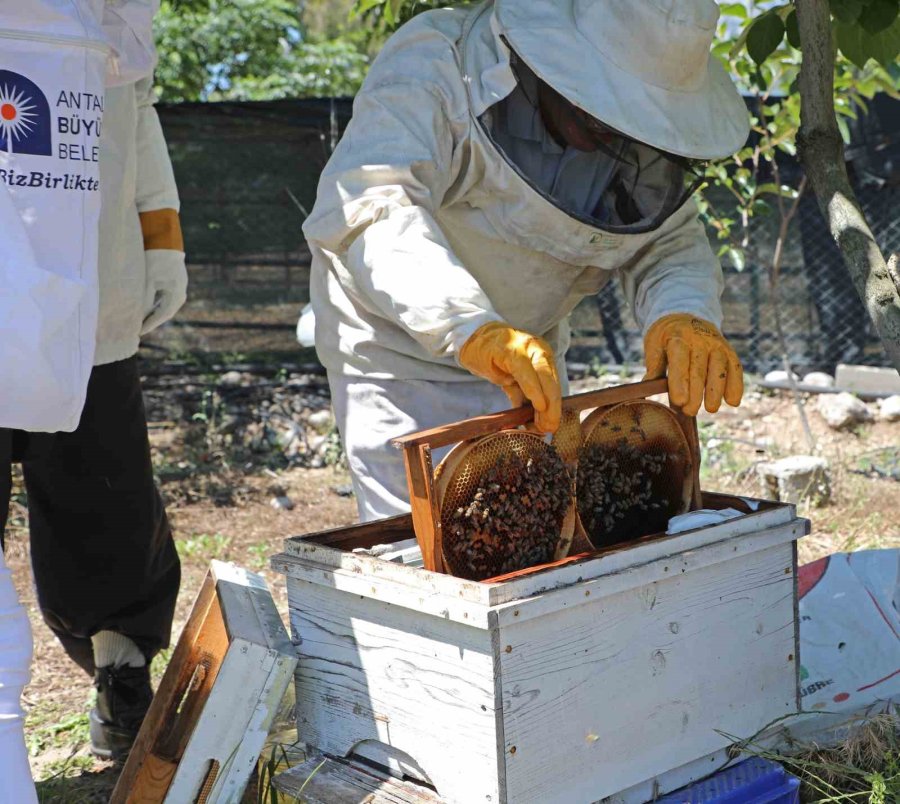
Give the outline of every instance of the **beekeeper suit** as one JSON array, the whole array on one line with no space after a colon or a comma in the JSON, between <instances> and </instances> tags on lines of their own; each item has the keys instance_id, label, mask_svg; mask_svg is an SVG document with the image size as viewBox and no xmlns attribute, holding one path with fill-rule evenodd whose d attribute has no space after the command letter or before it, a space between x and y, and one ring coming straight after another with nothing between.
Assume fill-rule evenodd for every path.
<instances>
[{"instance_id":1,"label":"beekeeper suit","mask_svg":"<svg viewBox=\"0 0 900 804\"><path fill-rule=\"evenodd\" d=\"M355 100L352 121L321 177L316 204L304 227L313 254L311 295L316 315L316 344L330 380L337 423L343 437L362 518L383 517L409 508L401 456L387 444L391 436L529 401L540 429L551 432L558 425L570 311L617 274L645 337L648 377L669 373L673 402L696 414L704 397L709 410L741 401L741 365L720 333L722 276L690 197L697 161L727 156L742 146L748 133L747 111L727 75L709 53L719 15L713 0L497 0L474 7L423 13L402 28L384 46Z\"/></svg>"},{"instance_id":2,"label":"beekeeper suit","mask_svg":"<svg viewBox=\"0 0 900 804\"><path fill-rule=\"evenodd\" d=\"M148 66L148 42L131 27L147 16L146 3L136 0L24 0L0 4L0 230L4 233L0 263L0 538L6 522L10 491L9 472L19 433L71 430L77 425L93 360L97 320L97 263L99 198L99 144L105 101L105 87L136 80ZM20 605L0 552L0 802L23 804L36 800L25 749L20 694L29 677L32 641L27 615Z\"/></svg>"}]
</instances>

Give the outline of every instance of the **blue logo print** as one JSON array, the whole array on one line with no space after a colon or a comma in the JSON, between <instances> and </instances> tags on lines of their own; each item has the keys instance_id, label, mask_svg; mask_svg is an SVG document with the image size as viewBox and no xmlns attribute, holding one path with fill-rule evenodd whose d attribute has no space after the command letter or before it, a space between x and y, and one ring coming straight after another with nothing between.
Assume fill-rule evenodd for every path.
<instances>
[{"instance_id":1,"label":"blue logo print","mask_svg":"<svg viewBox=\"0 0 900 804\"><path fill-rule=\"evenodd\" d=\"M50 107L44 94L36 84L29 79L15 72L0 69L0 152L47 156L52 156Z\"/></svg>"}]
</instances>

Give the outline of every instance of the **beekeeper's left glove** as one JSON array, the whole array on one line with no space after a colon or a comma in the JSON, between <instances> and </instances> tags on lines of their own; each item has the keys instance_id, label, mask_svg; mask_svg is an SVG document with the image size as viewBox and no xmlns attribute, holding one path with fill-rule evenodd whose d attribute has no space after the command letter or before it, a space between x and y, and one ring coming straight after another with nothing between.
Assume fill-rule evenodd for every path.
<instances>
[{"instance_id":1,"label":"beekeeper's left glove","mask_svg":"<svg viewBox=\"0 0 900 804\"><path fill-rule=\"evenodd\" d=\"M662 317L650 327L644 338L646 373L644 379L654 379L666 376L668 368L669 399L673 405L679 407L689 416L696 416L704 399L707 412L716 412L720 407L723 397L728 404L735 407L740 404L743 392L743 370L737 355L722 334L714 324L689 314L677 313Z\"/></svg>"}]
</instances>

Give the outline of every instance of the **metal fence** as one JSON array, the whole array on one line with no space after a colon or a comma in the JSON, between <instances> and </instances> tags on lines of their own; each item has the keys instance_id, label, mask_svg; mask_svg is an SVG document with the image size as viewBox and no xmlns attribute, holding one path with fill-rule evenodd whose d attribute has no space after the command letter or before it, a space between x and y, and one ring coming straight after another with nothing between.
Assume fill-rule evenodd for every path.
<instances>
[{"instance_id":1,"label":"metal fence","mask_svg":"<svg viewBox=\"0 0 900 804\"><path fill-rule=\"evenodd\" d=\"M270 102L161 105L159 111L178 180L191 278L190 301L173 325L151 340L150 349L189 353L206 352L229 355L265 355L287 361L299 354L293 333L299 311L308 298L309 256L300 227L315 198L318 175L350 117L350 101L327 99ZM775 332L775 304L780 311L790 360L797 369L832 369L837 362L883 364L885 357L811 195L804 199L792 225L777 286L773 286L768 272L779 222L760 218L754 225L743 271L724 265L727 286L723 300L726 332L749 370L761 372L781 365L781 348ZM883 251L900 251L900 162L898 144L900 102L884 98L869 117L870 125L856 130L850 150L857 192ZM638 364L642 353L639 333L616 283L611 283L598 297L585 300L572 315L574 338L570 359L581 363ZM789 164L782 170L796 181L799 167Z\"/></svg>"}]
</instances>

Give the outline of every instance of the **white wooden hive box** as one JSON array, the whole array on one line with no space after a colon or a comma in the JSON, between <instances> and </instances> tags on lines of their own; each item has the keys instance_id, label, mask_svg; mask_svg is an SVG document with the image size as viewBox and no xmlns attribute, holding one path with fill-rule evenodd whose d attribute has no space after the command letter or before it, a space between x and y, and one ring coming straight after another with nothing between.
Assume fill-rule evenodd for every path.
<instances>
[{"instance_id":1,"label":"white wooden hive box","mask_svg":"<svg viewBox=\"0 0 900 804\"><path fill-rule=\"evenodd\" d=\"M497 583L478 583L353 553L352 549L411 538L412 528L409 516L289 540L272 565L287 577L292 637L299 653L296 680L299 738L326 754L369 756L412 776L426 776L446 802L506 804L644 801L712 772L735 739L749 737L774 720L798 710L796 586L796 540L808 532L808 521L797 518L793 506L763 502L755 513L669 537L658 537ZM740 505L735 498L706 493L705 507Z\"/></svg>"}]
</instances>

